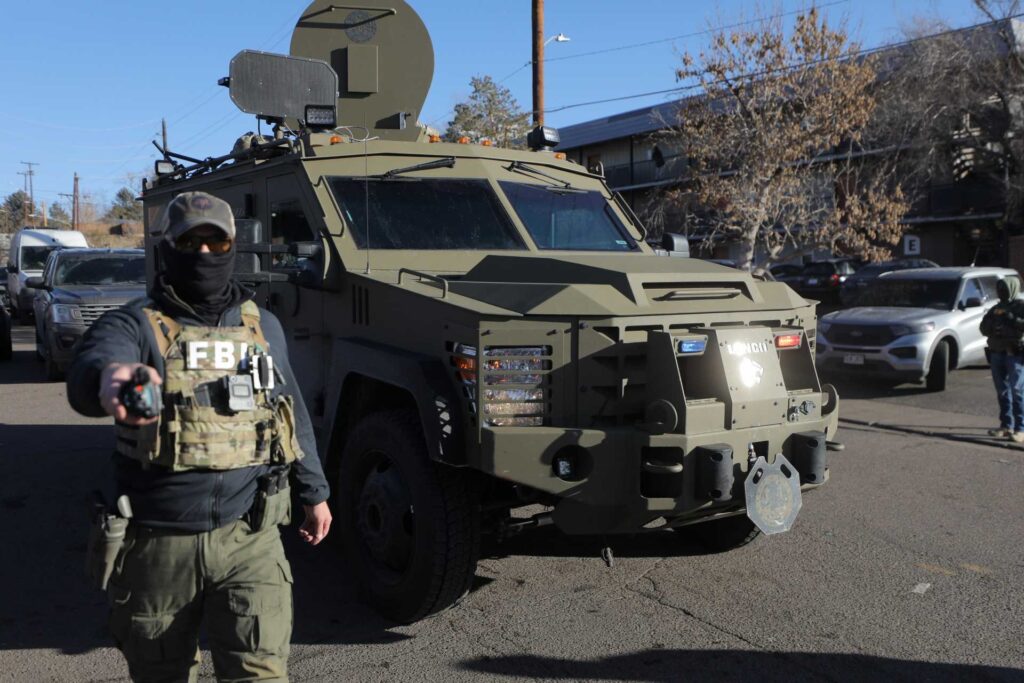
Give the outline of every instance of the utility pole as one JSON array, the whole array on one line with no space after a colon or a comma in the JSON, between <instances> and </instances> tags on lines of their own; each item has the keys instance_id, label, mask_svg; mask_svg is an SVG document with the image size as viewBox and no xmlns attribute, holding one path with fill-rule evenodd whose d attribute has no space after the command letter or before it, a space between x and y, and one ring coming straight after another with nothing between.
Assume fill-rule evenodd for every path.
<instances>
[{"instance_id":1,"label":"utility pole","mask_svg":"<svg viewBox=\"0 0 1024 683\"><path fill-rule=\"evenodd\" d=\"M70 226L70 229L77 229L74 218L74 211L73 194L69 193L58 193L59 196L67 199L71 200L72 210L72 214Z\"/></svg>"},{"instance_id":2,"label":"utility pole","mask_svg":"<svg viewBox=\"0 0 1024 683\"><path fill-rule=\"evenodd\" d=\"M27 172L17 172L18 174L23 176L23 194L24 198L21 211L21 221L23 226L31 225L30 216L34 211L34 207L32 207L28 189L29 173Z\"/></svg>"},{"instance_id":3,"label":"utility pole","mask_svg":"<svg viewBox=\"0 0 1024 683\"><path fill-rule=\"evenodd\" d=\"M80 227L80 203L79 180L78 172L74 173L73 192L72 219L73 229L77 231Z\"/></svg>"},{"instance_id":4,"label":"utility pole","mask_svg":"<svg viewBox=\"0 0 1024 683\"><path fill-rule=\"evenodd\" d=\"M34 192L34 187L33 178L35 174L33 167L40 164L36 162L29 162L21 161L20 163L28 167L28 169L25 173L28 184L28 191L32 213L35 211Z\"/></svg>"},{"instance_id":5,"label":"utility pole","mask_svg":"<svg viewBox=\"0 0 1024 683\"><path fill-rule=\"evenodd\" d=\"M543 0L532 0L532 27L533 31L532 50L533 96L533 122L535 126L543 126L544 94L543 61L544 57L544 11Z\"/></svg>"},{"instance_id":6,"label":"utility pole","mask_svg":"<svg viewBox=\"0 0 1024 683\"><path fill-rule=\"evenodd\" d=\"M42 200L41 205L42 227L46 228L48 227L47 223L46 202Z\"/></svg>"},{"instance_id":7,"label":"utility pole","mask_svg":"<svg viewBox=\"0 0 1024 683\"><path fill-rule=\"evenodd\" d=\"M168 144L166 119L162 118L161 120L161 124L162 144L164 152L166 152Z\"/></svg>"}]
</instances>

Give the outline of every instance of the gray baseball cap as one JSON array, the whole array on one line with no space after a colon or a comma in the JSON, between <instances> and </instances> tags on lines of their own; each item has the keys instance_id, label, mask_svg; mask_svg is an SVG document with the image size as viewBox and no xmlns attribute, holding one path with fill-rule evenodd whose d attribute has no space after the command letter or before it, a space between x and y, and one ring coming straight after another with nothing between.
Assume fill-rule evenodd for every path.
<instances>
[{"instance_id":1,"label":"gray baseball cap","mask_svg":"<svg viewBox=\"0 0 1024 683\"><path fill-rule=\"evenodd\" d=\"M230 205L223 200L207 193L198 191L179 194L168 204L165 210L166 230L163 238L169 241L174 241L193 228L208 225L220 229L231 239L235 238L235 225Z\"/></svg>"}]
</instances>

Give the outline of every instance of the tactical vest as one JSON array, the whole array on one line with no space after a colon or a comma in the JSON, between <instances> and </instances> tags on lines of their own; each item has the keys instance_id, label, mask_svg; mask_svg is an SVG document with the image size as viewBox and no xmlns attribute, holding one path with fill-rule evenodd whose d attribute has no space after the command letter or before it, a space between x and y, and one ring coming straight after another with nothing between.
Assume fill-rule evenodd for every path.
<instances>
[{"instance_id":1,"label":"tactical vest","mask_svg":"<svg viewBox=\"0 0 1024 683\"><path fill-rule=\"evenodd\" d=\"M165 366L162 388L164 408L158 422L140 427L117 424L117 452L148 465L159 465L176 471L195 469L229 470L263 464L286 464L303 456L296 439L292 396L271 397L274 371L270 370L269 381L252 370L261 358L270 358L270 349L261 328L258 308L250 301L241 305L242 325L227 327L183 326L159 311L148 307L143 310L152 330Z\"/></svg>"}]
</instances>

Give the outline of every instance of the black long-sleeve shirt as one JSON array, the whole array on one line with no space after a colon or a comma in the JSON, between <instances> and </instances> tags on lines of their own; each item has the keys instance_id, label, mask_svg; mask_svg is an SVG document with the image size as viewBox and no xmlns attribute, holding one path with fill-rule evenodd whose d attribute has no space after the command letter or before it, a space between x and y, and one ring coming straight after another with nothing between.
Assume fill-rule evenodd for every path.
<instances>
[{"instance_id":1,"label":"black long-sleeve shirt","mask_svg":"<svg viewBox=\"0 0 1024 683\"><path fill-rule=\"evenodd\" d=\"M135 521L144 525L188 531L208 531L232 522L247 512L254 500L257 478L267 470L266 465L221 471L199 469L175 472L160 466L145 467L137 461L116 453L113 457L118 495L126 494L131 502ZM109 363L141 363L151 366L164 377L164 362L143 309L154 302L139 299L104 315L94 323L84 337L67 376L67 395L71 406L84 416L99 417L106 415L98 399L100 374ZM285 380L272 391L274 395L291 395L294 402L297 439L304 456L292 464L292 479L302 505L314 505L328 499L329 489L318 454L311 422L288 360L285 337L279 321L268 311L260 309L261 326L277 368ZM170 305L162 299L161 310L181 325L203 325L187 307ZM233 305L221 315L220 326L241 326L240 305Z\"/></svg>"}]
</instances>

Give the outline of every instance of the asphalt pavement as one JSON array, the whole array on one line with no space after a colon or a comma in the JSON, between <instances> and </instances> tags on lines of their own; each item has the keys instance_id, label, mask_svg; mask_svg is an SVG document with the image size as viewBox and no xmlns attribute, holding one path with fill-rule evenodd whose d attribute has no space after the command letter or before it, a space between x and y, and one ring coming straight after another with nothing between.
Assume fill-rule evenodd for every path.
<instances>
[{"instance_id":1,"label":"asphalt pavement","mask_svg":"<svg viewBox=\"0 0 1024 683\"><path fill-rule=\"evenodd\" d=\"M610 540L617 559L610 569L598 557L604 539L564 537L547 527L491 549L479 567L473 592L457 607L412 626L392 626L359 603L332 547L308 548L298 542L295 527L283 530L295 577L296 622L290 671L294 681L650 681L794 680L1024 681L1024 449L984 435L995 422L995 404L986 369L954 372L946 392L931 395L920 388L841 384L844 452L832 455L829 484L808 496L793 530L729 553L708 556L671 531ZM82 418L69 410L61 383L47 383L29 345L31 328L18 327L14 361L0 364L0 512L0 548L0 681L127 681L126 667L106 636L104 596L87 588L82 573L88 492L107 481L112 431L107 421Z\"/></svg>"}]
</instances>

